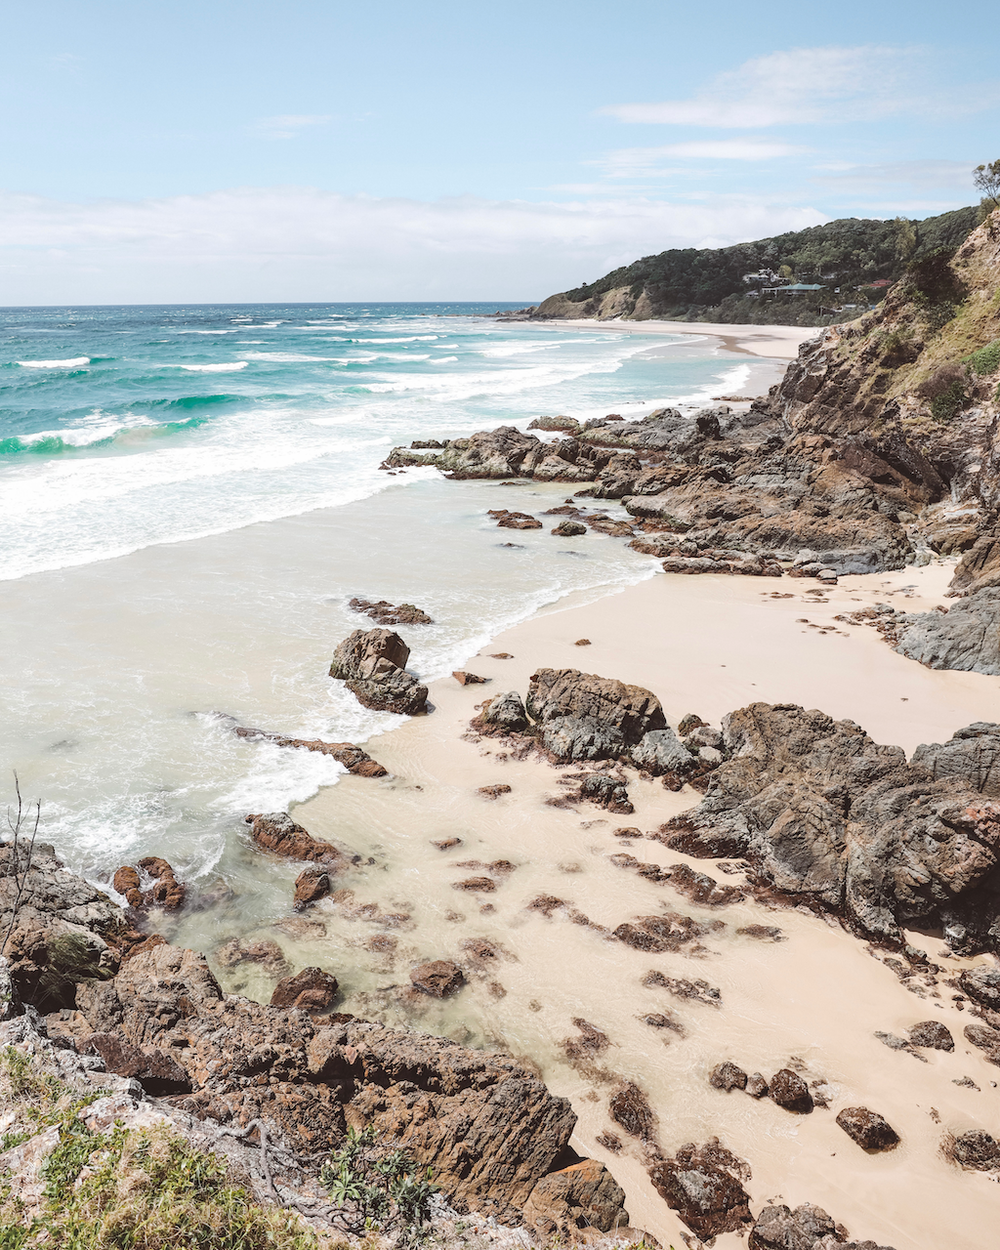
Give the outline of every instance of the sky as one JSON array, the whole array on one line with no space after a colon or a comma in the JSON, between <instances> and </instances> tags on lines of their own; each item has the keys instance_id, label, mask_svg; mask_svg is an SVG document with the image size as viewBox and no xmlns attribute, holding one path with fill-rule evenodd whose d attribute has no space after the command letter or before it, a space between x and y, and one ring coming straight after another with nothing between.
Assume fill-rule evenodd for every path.
<instances>
[{"instance_id":1,"label":"sky","mask_svg":"<svg viewBox=\"0 0 1000 1250\"><path fill-rule=\"evenodd\" d=\"M835 6L794 1L524 0L346 3L341 0L34 0L31 5L6 0L0 72L0 304L407 300L537 300L669 247L719 246L846 217L923 217L974 202L972 166L1000 157L1000 28L993 6L973 1L843 0Z\"/></svg>"}]
</instances>

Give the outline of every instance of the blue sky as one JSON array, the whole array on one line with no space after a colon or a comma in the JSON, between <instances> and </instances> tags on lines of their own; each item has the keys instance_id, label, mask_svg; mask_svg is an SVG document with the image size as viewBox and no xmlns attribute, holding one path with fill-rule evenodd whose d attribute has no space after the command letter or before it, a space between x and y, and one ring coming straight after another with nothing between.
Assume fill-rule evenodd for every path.
<instances>
[{"instance_id":1,"label":"blue sky","mask_svg":"<svg viewBox=\"0 0 1000 1250\"><path fill-rule=\"evenodd\" d=\"M301 299L536 299L666 246L715 246L843 216L923 216L974 201L969 170L1000 155L1000 78L996 10L981 3L785 3L511 0L476 6L444 0L367 5L297 0L274 3L39 0L6 9L0 97L0 303Z\"/></svg>"}]
</instances>

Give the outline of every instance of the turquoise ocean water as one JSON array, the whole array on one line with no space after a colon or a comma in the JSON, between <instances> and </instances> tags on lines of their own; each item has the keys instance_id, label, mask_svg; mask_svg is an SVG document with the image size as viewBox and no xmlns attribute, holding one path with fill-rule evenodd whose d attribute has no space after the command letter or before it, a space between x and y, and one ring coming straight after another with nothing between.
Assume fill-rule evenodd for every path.
<instances>
[{"instance_id":1,"label":"turquoise ocean water","mask_svg":"<svg viewBox=\"0 0 1000 1250\"><path fill-rule=\"evenodd\" d=\"M399 718L366 710L327 677L331 650L350 630L369 623L347 607L351 595L417 602L436 623L405 630L414 671L431 680L465 663L494 633L573 592L596 595L655 574L655 562L596 532L567 542L542 531L498 533L487 509L503 506L542 510L562 502L568 487L446 481L432 468L392 477L377 468L392 445L561 413L583 418L617 411L631 417L672 401L693 406L759 385L773 364L720 351L717 340L695 336L656 337L591 326L571 330L490 319L497 305L326 305L4 309L0 318L0 770L17 769L27 793L43 797L45 835L73 865L100 878L140 854L166 854L192 879L241 871L245 811L282 809L337 781L341 768L326 756L235 739L217 712L292 736L363 741L398 724Z\"/></svg>"}]
</instances>

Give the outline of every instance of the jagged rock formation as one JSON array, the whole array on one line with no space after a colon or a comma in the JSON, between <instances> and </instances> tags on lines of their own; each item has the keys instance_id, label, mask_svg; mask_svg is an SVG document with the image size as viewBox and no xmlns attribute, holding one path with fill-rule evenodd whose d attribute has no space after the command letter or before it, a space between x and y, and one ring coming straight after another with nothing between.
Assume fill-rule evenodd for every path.
<instances>
[{"instance_id":1,"label":"jagged rock formation","mask_svg":"<svg viewBox=\"0 0 1000 1250\"><path fill-rule=\"evenodd\" d=\"M311 862L322 865L326 873L341 873L360 860L360 856L334 844L316 839L286 813L249 814L244 820L250 827L252 839L260 847L282 857Z\"/></svg>"},{"instance_id":2,"label":"jagged rock formation","mask_svg":"<svg viewBox=\"0 0 1000 1250\"><path fill-rule=\"evenodd\" d=\"M335 978L311 968L277 988L279 1002L269 1007L223 993L202 955L161 943L142 949L123 912L111 900L62 869L50 847L36 846L36 860L26 872L23 892L11 872L11 849L0 846L0 923L12 931L7 947L14 998L48 1011L71 1009L71 1030L58 1011L49 1018L65 1044L82 1052L96 1051L103 1066L164 1095L176 1111L240 1130L258 1119L283 1148L306 1157L341 1144L348 1125L374 1125L383 1138L399 1140L419 1163L429 1164L452 1205L517 1222L538 1182L580 1160L567 1146L577 1120L567 1100L551 1096L541 1082L508 1057L468 1050L448 1040L398 1031L358 1020L315 1021L300 1006L327 1005L336 987ZM612 1212L616 1189L595 1163L589 1172L591 1198L612 1223L628 1223L620 1205ZM60 942L70 940L82 954L73 968L54 963ZM58 995L44 977L58 974ZM18 1007L5 1001L5 1015ZM540 1207L554 1195L542 1194Z\"/></svg>"},{"instance_id":3,"label":"jagged rock formation","mask_svg":"<svg viewBox=\"0 0 1000 1250\"><path fill-rule=\"evenodd\" d=\"M381 777L387 775L387 770L359 747L349 742L332 743L317 739L309 740L289 737L251 727L233 725L233 731L237 736L251 741L264 740L282 747L304 749L332 756L352 774L367 777Z\"/></svg>"},{"instance_id":4,"label":"jagged rock formation","mask_svg":"<svg viewBox=\"0 0 1000 1250\"><path fill-rule=\"evenodd\" d=\"M333 678L344 680L346 685L364 706L379 710L411 715L426 711L427 688L404 669L411 651L400 636L391 630L381 629L355 630L336 648L329 675Z\"/></svg>"},{"instance_id":5,"label":"jagged rock formation","mask_svg":"<svg viewBox=\"0 0 1000 1250\"><path fill-rule=\"evenodd\" d=\"M727 716L722 727L729 759L711 772L705 797L698 807L664 826L657 836L673 848L701 856L745 856L755 868L758 889L838 914L859 931L883 942L901 944L900 925L920 921L942 924L948 944L958 951L999 948L1000 940L1000 805L970 787L962 775L935 777L930 769L907 761L901 748L876 745L857 725L794 706L757 703Z\"/></svg>"}]
</instances>

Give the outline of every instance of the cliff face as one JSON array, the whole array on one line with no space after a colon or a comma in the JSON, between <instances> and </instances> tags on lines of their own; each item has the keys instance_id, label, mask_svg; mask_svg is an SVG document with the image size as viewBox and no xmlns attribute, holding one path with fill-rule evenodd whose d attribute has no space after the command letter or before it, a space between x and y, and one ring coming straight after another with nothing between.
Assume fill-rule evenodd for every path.
<instances>
[{"instance_id":1,"label":"cliff face","mask_svg":"<svg viewBox=\"0 0 1000 1250\"><path fill-rule=\"evenodd\" d=\"M911 500L911 536L938 553L969 551L956 575L955 588L966 592L1000 580L1000 545L996 531L1000 497L1000 453L997 440L998 386L1000 379L1000 210L975 230L953 256L938 253L913 266L877 310L852 323L830 328L805 345L768 401L769 412L799 435L819 435L829 440L845 464L881 486L901 491Z\"/></svg>"}]
</instances>

